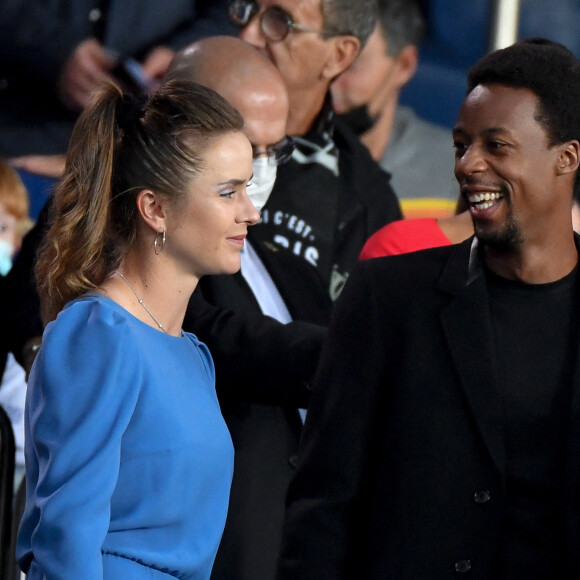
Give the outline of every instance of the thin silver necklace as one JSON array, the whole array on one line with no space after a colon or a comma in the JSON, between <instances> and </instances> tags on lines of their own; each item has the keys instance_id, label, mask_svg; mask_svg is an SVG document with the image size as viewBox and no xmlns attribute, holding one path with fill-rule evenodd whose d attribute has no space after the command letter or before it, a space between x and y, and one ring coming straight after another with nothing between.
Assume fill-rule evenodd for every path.
<instances>
[{"instance_id":1,"label":"thin silver necklace","mask_svg":"<svg viewBox=\"0 0 580 580\"><path fill-rule=\"evenodd\" d=\"M138 295L136 291L132 285L120 271L116 269L116 273L122 278L132 291L137 299L139 303L145 310L154 322L156 323L160 330L166 334L168 334L162 324L157 320L149 309L144 303L143 301Z\"/></svg>"}]
</instances>

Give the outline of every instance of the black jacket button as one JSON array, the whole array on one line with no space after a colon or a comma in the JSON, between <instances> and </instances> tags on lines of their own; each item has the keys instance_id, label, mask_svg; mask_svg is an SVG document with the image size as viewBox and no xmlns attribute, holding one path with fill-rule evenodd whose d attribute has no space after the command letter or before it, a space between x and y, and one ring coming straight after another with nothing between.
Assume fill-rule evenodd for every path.
<instances>
[{"instance_id":1,"label":"black jacket button","mask_svg":"<svg viewBox=\"0 0 580 580\"><path fill-rule=\"evenodd\" d=\"M288 461L291 466L291 467L296 468L298 463L298 457L297 455L293 455L289 457Z\"/></svg>"},{"instance_id":2,"label":"black jacket button","mask_svg":"<svg viewBox=\"0 0 580 580\"><path fill-rule=\"evenodd\" d=\"M470 560L466 559L455 562L454 568L455 566L455 571L459 573L466 573L470 571L472 566Z\"/></svg>"},{"instance_id":3,"label":"black jacket button","mask_svg":"<svg viewBox=\"0 0 580 580\"><path fill-rule=\"evenodd\" d=\"M90 10L88 16L89 21L93 23L100 21L102 17L102 13L100 9L96 7Z\"/></svg>"},{"instance_id":4,"label":"black jacket button","mask_svg":"<svg viewBox=\"0 0 580 580\"><path fill-rule=\"evenodd\" d=\"M484 489L485 490L479 490L475 492L473 497L475 502L479 504L487 503L491 498L491 495L489 491Z\"/></svg>"}]
</instances>

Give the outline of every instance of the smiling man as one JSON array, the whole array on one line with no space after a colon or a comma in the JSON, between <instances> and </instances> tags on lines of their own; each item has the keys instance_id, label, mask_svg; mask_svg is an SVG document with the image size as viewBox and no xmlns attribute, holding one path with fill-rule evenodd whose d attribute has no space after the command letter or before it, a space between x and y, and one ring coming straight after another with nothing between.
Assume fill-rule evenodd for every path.
<instances>
[{"instance_id":1,"label":"smiling man","mask_svg":"<svg viewBox=\"0 0 580 580\"><path fill-rule=\"evenodd\" d=\"M467 93L454 129L456 179L469 206L477 236L458 245L362 262L352 274L338 302L314 386L300 449L298 468L289 491L278 580L360 579L434 580L464 576L480 580L574 578L580 568L580 373L578 239L573 232L570 209L579 178L580 136L580 63L566 48L542 39L531 39L485 56L469 73Z\"/></svg>"}]
</instances>

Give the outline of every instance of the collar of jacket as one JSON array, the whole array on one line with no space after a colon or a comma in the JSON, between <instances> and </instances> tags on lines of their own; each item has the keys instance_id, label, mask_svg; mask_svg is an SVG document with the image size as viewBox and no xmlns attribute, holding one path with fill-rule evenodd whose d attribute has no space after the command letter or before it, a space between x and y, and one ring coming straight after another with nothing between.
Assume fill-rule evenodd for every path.
<instances>
[{"instance_id":1,"label":"collar of jacket","mask_svg":"<svg viewBox=\"0 0 580 580\"><path fill-rule=\"evenodd\" d=\"M332 108L331 95L327 93L321 110L314 122L312 128L304 135L297 138L297 148L305 141L309 142L319 147L324 147L333 140L334 132L334 123L335 115Z\"/></svg>"}]
</instances>

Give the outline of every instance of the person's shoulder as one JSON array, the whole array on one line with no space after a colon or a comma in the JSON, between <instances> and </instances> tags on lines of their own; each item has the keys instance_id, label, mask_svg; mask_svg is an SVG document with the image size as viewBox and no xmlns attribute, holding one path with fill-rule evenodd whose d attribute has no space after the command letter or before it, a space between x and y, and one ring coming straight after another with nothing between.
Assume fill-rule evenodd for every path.
<instances>
[{"instance_id":1,"label":"person's shoulder","mask_svg":"<svg viewBox=\"0 0 580 580\"><path fill-rule=\"evenodd\" d=\"M401 218L399 203L391 184L391 173L374 160L367 148L348 126L340 119L335 116L333 120L334 128L333 139L338 151L340 172L348 186L355 192L360 200L371 209L373 215L380 216L378 221L382 224ZM378 228L373 227L373 232Z\"/></svg>"},{"instance_id":2,"label":"person's shoulder","mask_svg":"<svg viewBox=\"0 0 580 580\"><path fill-rule=\"evenodd\" d=\"M396 111L396 123L405 128L406 133L428 137L430 141L439 141L452 144L452 131L449 127L431 122L421 117L410 107L402 105L398 105Z\"/></svg>"},{"instance_id":3,"label":"person's shoulder","mask_svg":"<svg viewBox=\"0 0 580 580\"><path fill-rule=\"evenodd\" d=\"M360 163L367 165L388 175L372 157L367 148L360 139L344 121L335 115L332 120L333 130L333 140L339 152L339 155L352 157Z\"/></svg>"},{"instance_id":4,"label":"person's shoulder","mask_svg":"<svg viewBox=\"0 0 580 580\"><path fill-rule=\"evenodd\" d=\"M388 280L404 285L415 282L420 283L429 279L435 279L441 272L450 259L458 250L458 245L449 245L424 249L412 252L394 255L373 258L357 262L357 269L366 270L367 275L377 280Z\"/></svg>"},{"instance_id":5,"label":"person's shoulder","mask_svg":"<svg viewBox=\"0 0 580 580\"><path fill-rule=\"evenodd\" d=\"M138 388L138 378L143 362L146 358L136 334L132 331L129 313L111 299L99 294L88 294L67 303L56 319L48 324L43 335L41 346L31 371L30 380L34 383L49 385L56 389L64 382L92 383L98 378L93 373L98 372L102 383L105 376L113 377L122 376L135 378L131 387Z\"/></svg>"},{"instance_id":6,"label":"person's shoulder","mask_svg":"<svg viewBox=\"0 0 580 580\"><path fill-rule=\"evenodd\" d=\"M347 304L365 304L367 308L386 317L391 317L391 324L396 319L403 319L413 307L421 309L432 304L437 294L439 281L453 252L453 246L446 246L409 253L373 258L359 261L352 270L339 300Z\"/></svg>"},{"instance_id":7,"label":"person's shoulder","mask_svg":"<svg viewBox=\"0 0 580 580\"><path fill-rule=\"evenodd\" d=\"M82 334L88 336L95 344L110 336L120 337L129 326L128 313L114 301L99 293L88 293L68 302L55 319L47 325L43 339L43 343L49 339L53 341L68 341L71 335L78 335L82 330L87 329Z\"/></svg>"},{"instance_id":8,"label":"person's shoulder","mask_svg":"<svg viewBox=\"0 0 580 580\"><path fill-rule=\"evenodd\" d=\"M388 224L373 234L365 244L361 252L360 259L365 259L402 254L421 250L446 244L441 243L441 231L435 218L417 218L413 219L398 220Z\"/></svg>"},{"instance_id":9,"label":"person's shoulder","mask_svg":"<svg viewBox=\"0 0 580 580\"><path fill-rule=\"evenodd\" d=\"M57 318L61 317L70 320L78 320L76 319L98 321L112 325L119 324L127 321L126 311L113 300L103 294L96 292L90 292L79 297L67 303Z\"/></svg>"},{"instance_id":10,"label":"person's shoulder","mask_svg":"<svg viewBox=\"0 0 580 580\"><path fill-rule=\"evenodd\" d=\"M437 220L434 218L417 218L411 219L398 220L390 223L385 226L374 235L378 235L381 231L384 235L409 235L418 232L422 232L427 229L432 229L433 227L437 227Z\"/></svg>"}]
</instances>

